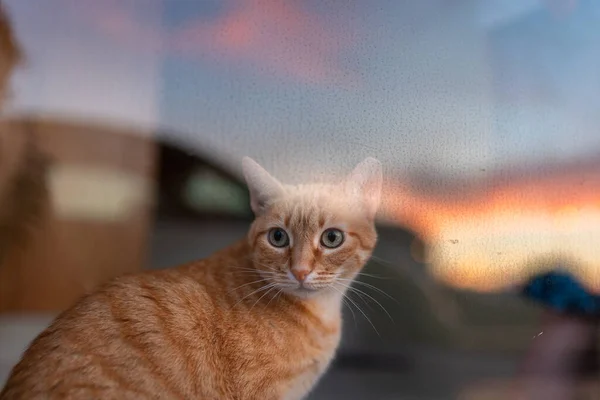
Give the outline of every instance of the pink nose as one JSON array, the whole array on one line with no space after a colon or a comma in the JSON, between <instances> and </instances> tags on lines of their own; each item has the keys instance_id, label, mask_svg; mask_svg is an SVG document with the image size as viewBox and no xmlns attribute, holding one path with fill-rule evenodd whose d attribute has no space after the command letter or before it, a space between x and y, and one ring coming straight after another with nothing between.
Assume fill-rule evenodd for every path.
<instances>
[{"instance_id":1,"label":"pink nose","mask_svg":"<svg viewBox=\"0 0 600 400\"><path fill-rule=\"evenodd\" d=\"M310 273L311 272L309 269L303 268L302 269L298 269L292 270L292 273L295 278L300 282L304 282L306 278Z\"/></svg>"}]
</instances>

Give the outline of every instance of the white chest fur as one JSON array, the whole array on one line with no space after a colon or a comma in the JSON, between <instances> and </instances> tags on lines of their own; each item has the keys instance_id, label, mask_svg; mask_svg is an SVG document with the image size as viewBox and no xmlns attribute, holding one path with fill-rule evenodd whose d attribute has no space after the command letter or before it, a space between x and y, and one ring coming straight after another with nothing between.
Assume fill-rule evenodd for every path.
<instances>
[{"instance_id":1,"label":"white chest fur","mask_svg":"<svg viewBox=\"0 0 600 400\"><path fill-rule=\"evenodd\" d=\"M306 372L295 378L290 384L289 388L281 399L288 400L300 400L305 398L318 382L327 370L333 359L339 343L339 334L335 343L332 343L331 350L325 351L320 357L307 361Z\"/></svg>"},{"instance_id":2,"label":"white chest fur","mask_svg":"<svg viewBox=\"0 0 600 400\"><path fill-rule=\"evenodd\" d=\"M329 298L319 305L319 317L324 325L335 326L340 327L334 333L326 337L315 337L315 340L319 342L323 350L315 356L300 361L299 369L305 371L300 375L294 378L281 398L287 400L300 400L306 397L327 370L336 353L341 337L341 295L339 299L335 295L335 298ZM319 333L314 334L319 335Z\"/></svg>"}]
</instances>

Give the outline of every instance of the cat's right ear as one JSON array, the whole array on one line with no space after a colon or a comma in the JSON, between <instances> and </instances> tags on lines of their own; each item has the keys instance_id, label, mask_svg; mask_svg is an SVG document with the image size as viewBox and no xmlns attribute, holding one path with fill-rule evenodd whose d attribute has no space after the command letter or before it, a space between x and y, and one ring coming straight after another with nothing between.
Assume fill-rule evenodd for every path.
<instances>
[{"instance_id":1,"label":"cat's right ear","mask_svg":"<svg viewBox=\"0 0 600 400\"><path fill-rule=\"evenodd\" d=\"M242 167L244 176L249 190L251 207L252 210L256 216L262 215L269 203L275 198L282 194L283 190L282 185L254 160L248 157L244 157L242 161Z\"/></svg>"},{"instance_id":2,"label":"cat's right ear","mask_svg":"<svg viewBox=\"0 0 600 400\"><path fill-rule=\"evenodd\" d=\"M346 179L345 183L347 192L351 196L363 199L367 215L370 219L374 219L380 204L383 181L382 164L375 158L369 157L358 164Z\"/></svg>"}]
</instances>

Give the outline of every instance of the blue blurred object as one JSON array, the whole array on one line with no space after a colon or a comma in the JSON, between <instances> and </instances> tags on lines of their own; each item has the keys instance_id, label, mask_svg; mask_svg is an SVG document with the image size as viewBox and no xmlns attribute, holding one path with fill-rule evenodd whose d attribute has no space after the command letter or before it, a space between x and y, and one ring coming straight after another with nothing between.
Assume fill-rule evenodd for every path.
<instances>
[{"instance_id":1,"label":"blue blurred object","mask_svg":"<svg viewBox=\"0 0 600 400\"><path fill-rule=\"evenodd\" d=\"M529 281L525 286L522 293L528 298L543 304L557 312L575 315L593 317L600 317L600 296L594 295L589 292L571 275L559 270L536 276Z\"/></svg>"}]
</instances>

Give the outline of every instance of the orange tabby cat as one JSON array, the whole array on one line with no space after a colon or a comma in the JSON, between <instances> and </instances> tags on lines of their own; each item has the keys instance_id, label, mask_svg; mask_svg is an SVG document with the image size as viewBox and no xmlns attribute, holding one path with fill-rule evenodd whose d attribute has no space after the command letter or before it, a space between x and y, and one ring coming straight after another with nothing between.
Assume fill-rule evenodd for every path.
<instances>
[{"instance_id":1,"label":"orange tabby cat","mask_svg":"<svg viewBox=\"0 0 600 400\"><path fill-rule=\"evenodd\" d=\"M111 282L64 313L32 343L12 372L0 399L143 399L300 399L306 396L330 364L340 340L342 294L369 257L377 241L374 220L380 201L382 180L381 163L371 158L364 160L341 184L282 185L251 159L244 158L243 169L250 190L251 206L256 216L246 239L204 260L175 268L122 277Z\"/></svg>"}]
</instances>

